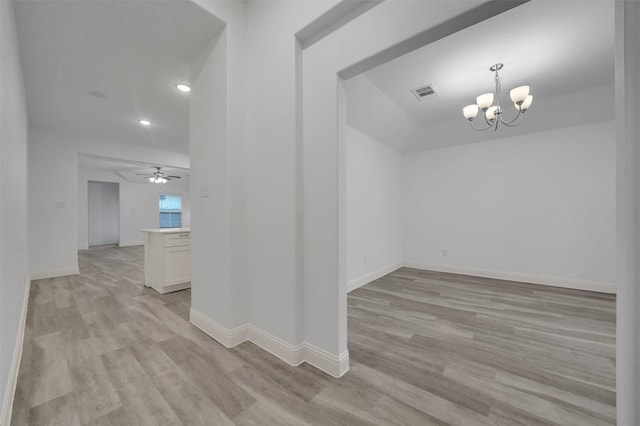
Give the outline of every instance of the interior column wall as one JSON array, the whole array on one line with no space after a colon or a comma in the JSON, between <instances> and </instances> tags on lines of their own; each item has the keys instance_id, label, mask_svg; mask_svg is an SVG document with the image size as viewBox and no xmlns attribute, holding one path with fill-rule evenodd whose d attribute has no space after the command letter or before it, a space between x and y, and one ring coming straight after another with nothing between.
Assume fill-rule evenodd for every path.
<instances>
[{"instance_id":1,"label":"interior column wall","mask_svg":"<svg viewBox=\"0 0 640 426\"><path fill-rule=\"evenodd\" d=\"M193 202L192 224L193 228L191 241L192 253L192 308L230 329L241 324L232 318L232 313L237 307L233 302L231 268L231 204L229 167L233 167L230 163L227 122L228 116L226 91L227 79L226 69L228 33L225 29L212 46L203 52L202 67L191 77L190 151L192 156L191 183L191 191L195 196ZM246 285L244 282L235 285Z\"/></svg>"},{"instance_id":2,"label":"interior column wall","mask_svg":"<svg viewBox=\"0 0 640 426\"><path fill-rule=\"evenodd\" d=\"M640 407L638 400L640 393L640 316L637 312L640 301L640 270L637 265L640 261L640 187L639 183L640 153L638 146L640 142L640 103L636 94L640 92L640 49L638 43L640 39L640 2L625 0L616 0L616 85L617 157L617 215L618 269L616 370L617 420L619 425L627 426L636 425L640 419Z\"/></svg>"},{"instance_id":3,"label":"interior column wall","mask_svg":"<svg viewBox=\"0 0 640 426\"><path fill-rule=\"evenodd\" d=\"M303 288L297 277L299 243L297 232L299 217L297 185L299 179L296 162L299 147L296 137L296 41L294 34L303 26L337 2L332 1L297 2L292 1L276 2L249 2L247 8L247 117L247 207L250 323L294 345L304 341L302 321L298 317L297 299Z\"/></svg>"},{"instance_id":4,"label":"interior column wall","mask_svg":"<svg viewBox=\"0 0 640 426\"><path fill-rule=\"evenodd\" d=\"M12 2L1 1L0 8L0 87L2 94L0 98L0 298L0 422L8 425L22 347L22 333L24 326L29 278L28 268L27 187L27 114L25 100L24 85L19 56Z\"/></svg>"},{"instance_id":5,"label":"interior column wall","mask_svg":"<svg viewBox=\"0 0 640 426\"><path fill-rule=\"evenodd\" d=\"M219 37L203 50L192 64L190 118L191 183L192 259L192 298L191 321L229 347L243 341L248 312L246 177L245 68L246 53L245 32L246 4L242 2L222 2L206 0L196 0L199 5L226 24Z\"/></svg>"}]
</instances>

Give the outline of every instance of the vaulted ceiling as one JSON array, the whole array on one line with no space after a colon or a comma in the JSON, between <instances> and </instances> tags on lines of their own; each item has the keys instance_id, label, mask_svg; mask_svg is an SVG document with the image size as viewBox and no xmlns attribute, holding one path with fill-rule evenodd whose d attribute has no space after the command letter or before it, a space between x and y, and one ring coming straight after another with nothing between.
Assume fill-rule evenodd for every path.
<instances>
[{"instance_id":1,"label":"vaulted ceiling","mask_svg":"<svg viewBox=\"0 0 640 426\"><path fill-rule=\"evenodd\" d=\"M614 118L614 2L610 0L588 1L540 1L534 0L363 73L347 82L347 121L349 125L402 152L411 152L541 131ZM521 126L496 132L474 132L462 115L462 107L475 102L475 96L494 90L493 74L488 68L499 61L505 65L500 73L503 79L502 103L507 117L516 114L508 93L512 87L528 84L534 97L534 103ZM431 83L437 93L419 101L410 90Z\"/></svg>"}]
</instances>

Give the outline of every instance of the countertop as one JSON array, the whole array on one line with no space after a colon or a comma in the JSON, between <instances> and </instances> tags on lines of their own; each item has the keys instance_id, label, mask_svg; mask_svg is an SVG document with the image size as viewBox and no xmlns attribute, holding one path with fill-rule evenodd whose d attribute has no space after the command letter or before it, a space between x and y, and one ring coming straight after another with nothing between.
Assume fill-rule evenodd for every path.
<instances>
[{"instance_id":1,"label":"countertop","mask_svg":"<svg viewBox=\"0 0 640 426\"><path fill-rule=\"evenodd\" d=\"M166 234L177 233L184 233L189 232L190 234L190 228L157 228L153 229L142 229L143 232L156 233Z\"/></svg>"}]
</instances>

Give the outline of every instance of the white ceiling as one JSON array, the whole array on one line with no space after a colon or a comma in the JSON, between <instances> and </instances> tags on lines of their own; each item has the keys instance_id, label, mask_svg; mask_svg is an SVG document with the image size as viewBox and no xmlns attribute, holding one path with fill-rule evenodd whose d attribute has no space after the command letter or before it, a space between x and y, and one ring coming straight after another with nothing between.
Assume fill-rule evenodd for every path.
<instances>
[{"instance_id":1,"label":"white ceiling","mask_svg":"<svg viewBox=\"0 0 640 426\"><path fill-rule=\"evenodd\" d=\"M118 177L132 183L137 183L144 184L149 183L143 175L149 175L154 172L156 167L161 167L161 172L171 176L179 176L181 179L175 179L166 183L166 185L185 184L189 183L190 170L181 168L168 167L158 164L151 164L106 158L97 156L85 155L78 155L78 169L84 170L112 175L114 178Z\"/></svg>"},{"instance_id":2,"label":"white ceiling","mask_svg":"<svg viewBox=\"0 0 640 426\"><path fill-rule=\"evenodd\" d=\"M179 92L173 87L176 83L189 81L190 63L195 56L222 28L218 21L189 0L157 1L78 1L52 0L44 1L16 0L15 11L21 60L24 72L29 122L31 126L54 129L91 137L188 153L189 96ZM147 128L140 126L138 120L144 116L154 123ZM97 98L92 92L106 95Z\"/></svg>"},{"instance_id":3,"label":"white ceiling","mask_svg":"<svg viewBox=\"0 0 640 426\"><path fill-rule=\"evenodd\" d=\"M614 114L613 95L614 69L614 2L610 0L588 1L580 0L550 1L534 0L361 74L347 82L348 124L404 153L434 148L451 145L556 128L564 123L575 125L595 120L612 119ZM535 101L523 124L519 128L498 130L498 133L471 131L462 115L462 107L475 102L475 96L494 90L493 73L487 69L497 61L505 64L500 74L503 79L502 101L507 119L514 112L508 93L512 87L529 84ZM411 89L432 83L438 93L419 102ZM588 99L587 95L595 93L605 96ZM568 108L574 103L580 108Z\"/></svg>"}]
</instances>

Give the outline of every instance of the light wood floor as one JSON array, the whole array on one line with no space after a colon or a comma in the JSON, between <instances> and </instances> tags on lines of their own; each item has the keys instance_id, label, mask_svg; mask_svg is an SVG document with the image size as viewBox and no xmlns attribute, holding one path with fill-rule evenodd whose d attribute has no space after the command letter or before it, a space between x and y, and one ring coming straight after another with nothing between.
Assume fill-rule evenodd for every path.
<instances>
[{"instance_id":1,"label":"light wood floor","mask_svg":"<svg viewBox=\"0 0 640 426\"><path fill-rule=\"evenodd\" d=\"M615 296L414 270L404 268L351 293L348 298L350 371L343 379L334 379L309 366L291 367L248 342L228 351L188 323L190 290L163 295L142 287L142 248L101 248L80 253L80 275L32 282L24 347L11 425L362 425L596 425L615 424Z\"/></svg>"}]
</instances>

